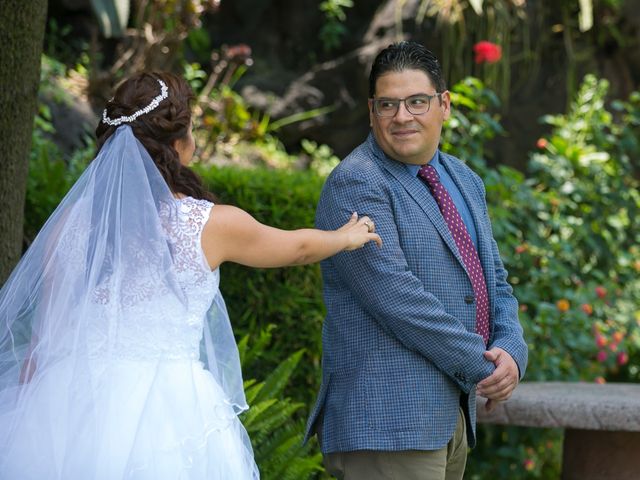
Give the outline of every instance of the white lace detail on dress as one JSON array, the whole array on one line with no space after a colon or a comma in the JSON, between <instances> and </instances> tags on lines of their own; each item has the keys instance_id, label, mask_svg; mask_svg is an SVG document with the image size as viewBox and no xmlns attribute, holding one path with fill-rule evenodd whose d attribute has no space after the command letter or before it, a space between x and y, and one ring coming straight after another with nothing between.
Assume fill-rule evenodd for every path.
<instances>
[{"instance_id":1,"label":"white lace detail on dress","mask_svg":"<svg viewBox=\"0 0 640 480\"><path fill-rule=\"evenodd\" d=\"M178 298L174 292L154 290L154 285L165 283L153 281L157 274L163 270L157 266L145 264L145 257L143 253L131 268L136 269L136 274L124 277L136 279L129 285L114 289L121 292L123 311L118 313L110 311L110 301L114 287L112 279L106 279L95 293L94 299L97 317L91 324L91 343L94 356L107 354L111 357L135 360L162 360L199 359L204 318L219 287L219 270L210 271L201 247L201 234L213 206L211 202L186 197L177 201L178 214L170 214L169 207L160 211L164 232L174 260L173 269L182 298Z\"/></svg>"}]
</instances>

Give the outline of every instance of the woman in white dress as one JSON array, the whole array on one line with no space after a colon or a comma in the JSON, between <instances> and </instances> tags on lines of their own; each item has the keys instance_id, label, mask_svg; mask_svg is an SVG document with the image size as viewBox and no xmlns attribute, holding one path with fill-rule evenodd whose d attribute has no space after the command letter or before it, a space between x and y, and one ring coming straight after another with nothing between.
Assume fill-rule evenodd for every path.
<instances>
[{"instance_id":1,"label":"woman in white dress","mask_svg":"<svg viewBox=\"0 0 640 480\"><path fill-rule=\"evenodd\" d=\"M191 131L191 91L184 79L168 73L141 73L120 85L104 112L97 131L99 154L53 213L0 292L0 480L246 480L259 478L249 441L237 415L246 408L237 349L219 287L219 264L229 261L255 267L276 267L316 262L340 251L359 248L370 241L381 243L370 218L354 216L336 232L311 229L285 231L263 225L238 208L215 204L197 176L187 168L195 149Z\"/></svg>"}]
</instances>

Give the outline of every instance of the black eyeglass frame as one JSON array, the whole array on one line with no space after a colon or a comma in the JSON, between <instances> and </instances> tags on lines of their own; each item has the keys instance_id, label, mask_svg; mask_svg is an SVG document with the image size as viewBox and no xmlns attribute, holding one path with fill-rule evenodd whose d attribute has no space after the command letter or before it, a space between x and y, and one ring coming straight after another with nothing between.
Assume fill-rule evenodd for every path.
<instances>
[{"instance_id":1,"label":"black eyeglass frame","mask_svg":"<svg viewBox=\"0 0 640 480\"><path fill-rule=\"evenodd\" d=\"M437 92L433 95L427 94L418 94L403 98L386 98L388 97L374 98L369 99L372 101L374 113L381 118L391 118L398 114L400 102L403 102L406 109L411 115L422 115L428 113L430 110L431 100L436 97L438 97L440 105L442 105L442 96L443 92ZM409 100L422 97L427 99L427 108L424 112L414 113L407 102ZM393 114L381 114L378 106L380 102L392 102L396 105Z\"/></svg>"}]
</instances>

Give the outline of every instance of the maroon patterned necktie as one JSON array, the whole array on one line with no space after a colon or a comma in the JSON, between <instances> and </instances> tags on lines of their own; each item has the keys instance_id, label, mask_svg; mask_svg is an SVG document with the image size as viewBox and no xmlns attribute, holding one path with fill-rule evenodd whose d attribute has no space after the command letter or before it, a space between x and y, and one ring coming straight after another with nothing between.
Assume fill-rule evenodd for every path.
<instances>
[{"instance_id":1,"label":"maroon patterned necktie","mask_svg":"<svg viewBox=\"0 0 640 480\"><path fill-rule=\"evenodd\" d=\"M476 249L465 225L454 203L445 187L441 184L438 173L432 165L424 165L417 174L427 183L439 207L445 221L452 235L463 261L472 285L476 302L476 332L482 336L486 345L489 338L489 306L487 289L482 266Z\"/></svg>"}]
</instances>

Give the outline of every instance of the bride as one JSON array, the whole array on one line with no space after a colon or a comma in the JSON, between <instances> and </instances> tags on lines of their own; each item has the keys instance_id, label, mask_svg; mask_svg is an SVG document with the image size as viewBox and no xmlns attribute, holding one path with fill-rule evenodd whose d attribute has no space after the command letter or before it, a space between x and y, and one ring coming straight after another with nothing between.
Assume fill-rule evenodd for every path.
<instances>
[{"instance_id":1,"label":"bride","mask_svg":"<svg viewBox=\"0 0 640 480\"><path fill-rule=\"evenodd\" d=\"M339 252L359 248L371 241L382 244L370 218L355 215L338 231L307 229L284 231L261 224L242 209L215 204L197 176L187 168L195 149L191 128L191 90L182 78L166 73L143 73L124 81L107 106L97 130L99 154L57 208L0 291L0 478L14 480L179 480L242 480L259 478L247 434L236 416L246 408L237 349L219 287L219 266L227 260L255 267L275 267L315 262Z\"/></svg>"}]
</instances>

